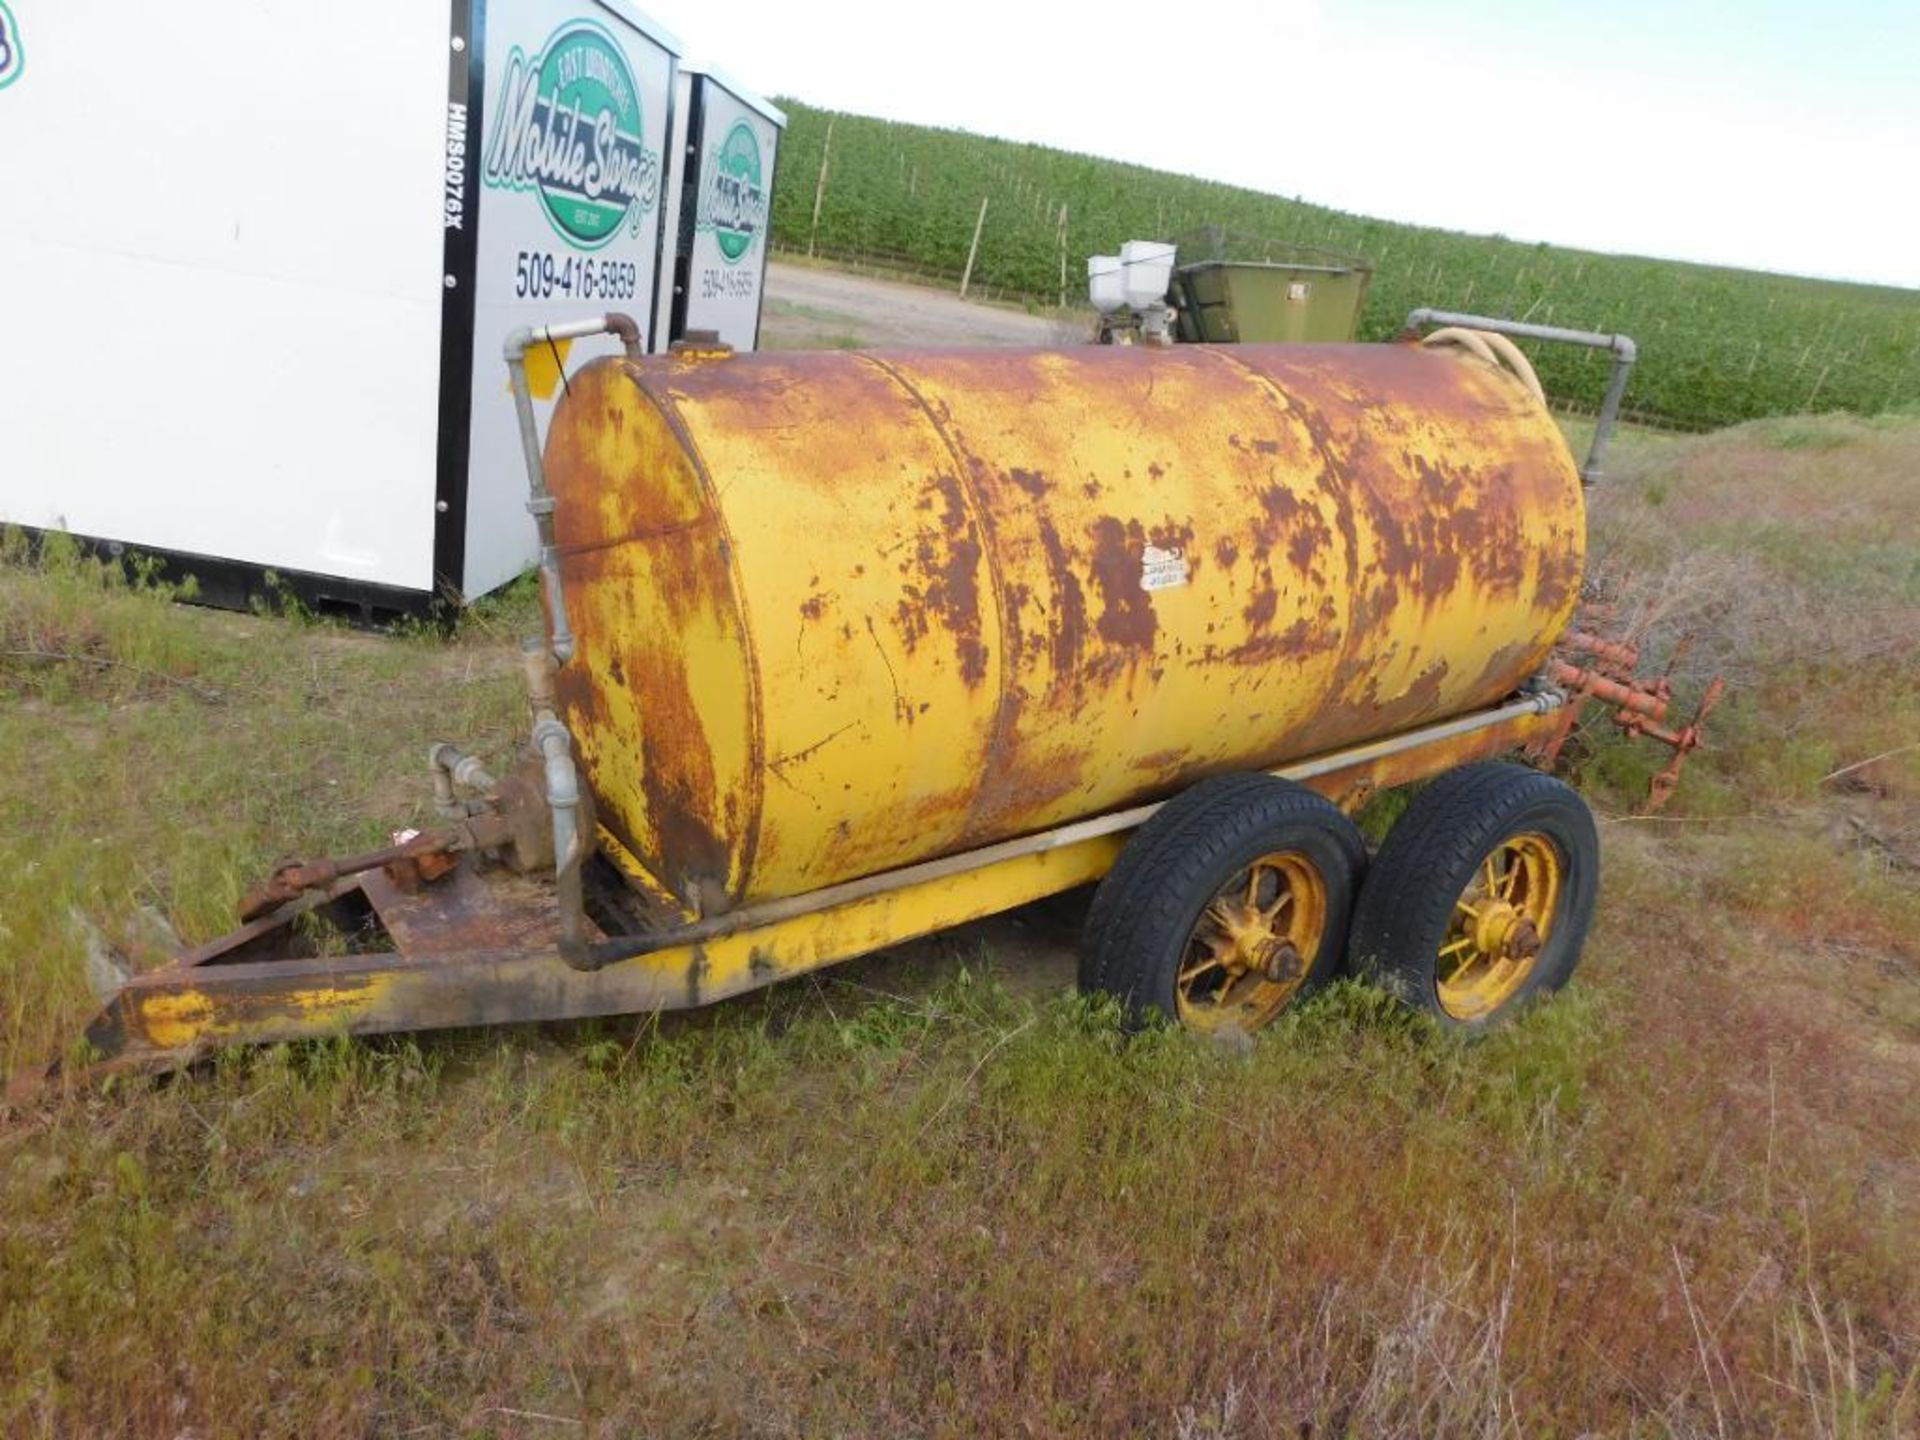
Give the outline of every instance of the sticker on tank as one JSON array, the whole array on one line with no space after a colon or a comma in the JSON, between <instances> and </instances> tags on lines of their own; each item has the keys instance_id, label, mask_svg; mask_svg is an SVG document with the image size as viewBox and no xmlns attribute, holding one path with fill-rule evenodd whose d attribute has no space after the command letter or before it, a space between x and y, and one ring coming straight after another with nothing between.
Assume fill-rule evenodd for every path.
<instances>
[{"instance_id":1,"label":"sticker on tank","mask_svg":"<svg viewBox=\"0 0 1920 1440\"><path fill-rule=\"evenodd\" d=\"M1164 549L1147 543L1143 550L1141 582L1142 590L1149 592L1184 586L1189 582L1190 570L1183 549Z\"/></svg>"}]
</instances>

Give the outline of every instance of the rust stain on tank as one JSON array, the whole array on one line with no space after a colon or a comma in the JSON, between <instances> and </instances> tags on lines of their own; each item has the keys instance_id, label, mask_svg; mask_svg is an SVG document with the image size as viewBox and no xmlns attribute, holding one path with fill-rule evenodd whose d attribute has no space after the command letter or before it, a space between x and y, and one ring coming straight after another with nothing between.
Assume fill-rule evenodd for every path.
<instances>
[{"instance_id":1,"label":"rust stain on tank","mask_svg":"<svg viewBox=\"0 0 1920 1440\"><path fill-rule=\"evenodd\" d=\"M1050 644L1055 685L1063 685L1077 678L1080 658L1087 638L1087 614L1085 596L1070 555L1050 518L1040 516L1037 529L1051 583L1054 603L1049 616Z\"/></svg>"},{"instance_id":2,"label":"rust stain on tank","mask_svg":"<svg viewBox=\"0 0 1920 1440\"><path fill-rule=\"evenodd\" d=\"M1227 658L1240 665L1269 665L1278 662L1301 662L1325 653L1340 643L1338 632L1318 627L1303 617L1282 631L1255 634L1227 652Z\"/></svg>"},{"instance_id":3,"label":"rust stain on tank","mask_svg":"<svg viewBox=\"0 0 1920 1440\"><path fill-rule=\"evenodd\" d=\"M1097 634L1113 645L1152 651L1158 627L1150 596L1141 586L1144 534L1138 521L1122 522L1114 516L1102 516L1089 527L1093 544L1092 573L1103 603L1097 622Z\"/></svg>"},{"instance_id":4,"label":"rust stain on tank","mask_svg":"<svg viewBox=\"0 0 1920 1440\"><path fill-rule=\"evenodd\" d=\"M1263 574L1262 581L1248 604L1241 613L1251 629L1264 630L1269 626L1277 613L1278 593L1272 584L1270 576Z\"/></svg>"},{"instance_id":5,"label":"rust stain on tank","mask_svg":"<svg viewBox=\"0 0 1920 1440\"><path fill-rule=\"evenodd\" d=\"M921 532L911 561L902 566L903 573L916 576L919 584L905 583L896 610L896 626L909 651L929 635L935 619L952 634L963 680L974 689L987 678L989 651L982 634L981 599L978 578L983 552L977 529L969 516L959 479L941 472L929 478L929 487L916 503L916 509L931 511L940 506L940 530Z\"/></svg>"},{"instance_id":6,"label":"rust stain on tank","mask_svg":"<svg viewBox=\"0 0 1920 1440\"><path fill-rule=\"evenodd\" d=\"M1192 554L1195 532L1191 521L1179 521L1169 517L1147 530L1147 540L1156 548L1181 552L1188 557L1190 567L1197 563L1198 557Z\"/></svg>"}]
</instances>

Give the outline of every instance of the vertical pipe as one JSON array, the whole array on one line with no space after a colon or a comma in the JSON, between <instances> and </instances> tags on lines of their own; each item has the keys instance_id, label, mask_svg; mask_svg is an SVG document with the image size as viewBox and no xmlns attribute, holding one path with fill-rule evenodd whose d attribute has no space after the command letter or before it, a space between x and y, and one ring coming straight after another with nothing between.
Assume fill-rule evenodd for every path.
<instances>
[{"instance_id":1,"label":"vertical pipe","mask_svg":"<svg viewBox=\"0 0 1920 1440\"><path fill-rule=\"evenodd\" d=\"M509 371L529 487L528 512L534 517L541 545L540 568L549 614L549 645L556 660L564 664L572 658L575 646L565 602L553 532L553 501L547 487L537 422L524 361L525 352L536 343L611 333L620 340L628 360L637 361L643 357L642 337L633 319L616 311L596 318L541 327L515 329L506 337L502 352Z\"/></svg>"},{"instance_id":2,"label":"vertical pipe","mask_svg":"<svg viewBox=\"0 0 1920 1440\"><path fill-rule=\"evenodd\" d=\"M528 512L534 517L541 547L539 566L550 618L550 645L555 659L564 664L572 658L575 646L560 576L553 529L554 502L547 488L535 414L524 361L524 343L517 350L509 339L507 360L529 482Z\"/></svg>"},{"instance_id":3,"label":"vertical pipe","mask_svg":"<svg viewBox=\"0 0 1920 1440\"><path fill-rule=\"evenodd\" d=\"M523 673L531 712L536 721L542 712L553 712L557 710L553 685L552 661L543 642L535 637L522 642L521 653Z\"/></svg>"},{"instance_id":4,"label":"vertical pipe","mask_svg":"<svg viewBox=\"0 0 1920 1440\"><path fill-rule=\"evenodd\" d=\"M1637 359L1637 348L1629 337L1615 335L1612 350L1614 361L1608 388L1598 416L1587 459L1581 473L1582 485L1591 486L1601 479L1605 453L1614 428L1632 367Z\"/></svg>"},{"instance_id":5,"label":"vertical pipe","mask_svg":"<svg viewBox=\"0 0 1920 1440\"><path fill-rule=\"evenodd\" d=\"M543 758L546 784L546 797L552 816L555 863L556 898L561 922L558 949L563 961L577 969L595 969L587 954L582 879L582 871L589 844L582 825L578 773L572 756L570 731L549 711L543 711L532 732L532 742Z\"/></svg>"},{"instance_id":6,"label":"vertical pipe","mask_svg":"<svg viewBox=\"0 0 1920 1440\"><path fill-rule=\"evenodd\" d=\"M1581 472L1582 486L1592 486L1601 476L1604 456L1614 428L1632 367L1637 359L1637 346L1631 338L1622 334L1605 334L1423 307L1411 311L1404 330L1409 337L1428 326L1454 327L1606 350L1613 354L1613 367L1587 458Z\"/></svg>"}]
</instances>

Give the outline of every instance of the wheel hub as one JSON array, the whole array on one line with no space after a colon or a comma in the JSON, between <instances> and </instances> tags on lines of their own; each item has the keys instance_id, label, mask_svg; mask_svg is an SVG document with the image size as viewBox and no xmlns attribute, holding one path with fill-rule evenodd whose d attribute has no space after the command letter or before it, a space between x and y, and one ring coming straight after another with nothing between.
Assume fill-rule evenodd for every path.
<instances>
[{"instance_id":1,"label":"wheel hub","mask_svg":"<svg viewBox=\"0 0 1920 1440\"><path fill-rule=\"evenodd\" d=\"M1435 979L1441 1008L1458 1019L1472 1019L1487 1014L1509 1000L1524 985L1546 943L1561 892L1562 861L1550 840L1528 831L1508 838L1489 853L1455 906L1454 917L1440 947Z\"/></svg>"},{"instance_id":2,"label":"wheel hub","mask_svg":"<svg viewBox=\"0 0 1920 1440\"><path fill-rule=\"evenodd\" d=\"M1476 918L1474 937L1477 948L1487 956L1509 959L1528 959L1539 953L1542 943L1536 923L1525 911L1505 900L1497 900L1488 904Z\"/></svg>"},{"instance_id":3,"label":"wheel hub","mask_svg":"<svg viewBox=\"0 0 1920 1440\"><path fill-rule=\"evenodd\" d=\"M1176 983L1182 1020L1202 1028L1219 1025L1237 1029L1254 1029L1270 1020L1305 980L1327 922L1325 882L1303 857L1282 852L1260 858L1226 884L1202 913Z\"/></svg>"}]
</instances>

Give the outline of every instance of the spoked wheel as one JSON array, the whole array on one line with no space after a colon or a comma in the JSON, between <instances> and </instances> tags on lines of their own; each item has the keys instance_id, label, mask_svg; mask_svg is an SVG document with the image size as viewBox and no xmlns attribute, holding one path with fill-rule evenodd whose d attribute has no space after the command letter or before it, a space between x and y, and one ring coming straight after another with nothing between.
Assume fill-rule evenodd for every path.
<instances>
[{"instance_id":1,"label":"spoked wheel","mask_svg":"<svg viewBox=\"0 0 1920 1440\"><path fill-rule=\"evenodd\" d=\"M1229 879L1208 904L1189 937L1176 981L1176 1013L1182 1024L1205 1031L1224 1025L1252 1031L1269 1023L1306 983L1311 958L1319 954L1326 935L1328 913L1326 880L1310 857L1298 852L1272 852L1261 857Z\"/></svg>"},{"instance_id":2,"label":"spoked wheel","mask_svg":"<svg viewBox=\"0 0 1920 1440\"><path fill-rule=\"evenodd\" d=\"M1436 969L1437 998L1442 1008L1454 1018L1468 1022L1499 1009L1525 984L1554 927L1565 869L1560 850L1545 834L1530 832L1505 838L1482 861L1465 892L1455 901L1447 933L1439 948Z\"/></svg>"},{"instance_id":3,"label":"spoked wheel","mask_svg":"<svg viewBox=\"0 0 1920 1440\"><path fill-rule=\"evenodd\" d=\"M1244 774L1206 780L1167 803L1135 836L1101 886L1089 914L1079 970L1082 989L1117 995L1134 1024L1161 1014L1202 1032L1252 1032L1270 1023L1286 1006L1324 981L1343 961L1347 919L1366 855L1360 836L1346 816L1316 793L1267 775Z\"/></svg>"},{"instance_id":4,"label":"spoked wheel","mask_svg":"<svg viewBox=\"0 0 1920 1440\"><path fill-rule=\"evenodd\" d=\"M1429 1012L1448 1027L1477 1032L1502 1021L1534 995L1561 987L1577 965L1598 893L1598 837L1590 811L1576 792L1555 778L1517 765L1492 762L1463 767L1440 777L1415 797L1374 858L1356 908L1350 943L1352 966L1412 1007Z\"/></svg>"}]
</instances>

